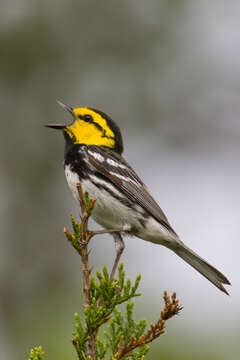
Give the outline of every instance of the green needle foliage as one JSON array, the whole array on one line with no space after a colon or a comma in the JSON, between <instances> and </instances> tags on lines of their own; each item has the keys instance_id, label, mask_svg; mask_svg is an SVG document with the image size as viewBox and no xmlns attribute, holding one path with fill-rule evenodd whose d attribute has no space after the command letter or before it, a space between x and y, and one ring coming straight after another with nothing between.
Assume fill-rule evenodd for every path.
<instances>
[{"instance_id":1,"label":"green needle foliage","mask_svg":"<svg viewBox=\"0 0 240 360\"><path fill-rule=\"evenodd\" d=\"M134 321L133 316L133 311L134 303L129 300L126 305L125 316L116 308L114 310L114 316L110 321L110 325L107 332L105 332L105 337L106 335L108 341L107 343L110 349L112 354L118 353L120 347L125 347L130 342L133 337L137 339L137 340L143 335L146 328L146 320L142 320L139 322ZM143 359L145 354L148 352L149 348L147 345L142 345L136 352L131 353L131 359Z\"/></svg>"},{"instance_id":2,"label":"green needle foliage","mask_svg":"<svg viewBox=\"0 0 240 360\"><path fill-rule=\"evenodd\" d=\"M121 340L121 337L127 334L126 341L128 342L133 334L137 334L142 335L146 325L145 321L136 324L132 318L133 304L130 299L140 295L137 291L141 276L137 277L133 285L129 279L126 280L123 264L118 267L118 278L111 282L109 274L105 266L101 274L100 270L96 272L96 276L91 276L90 287L91 304L86 306L84 310L82 321L78 313L75 314L76 324L76 330L73 334L73 343L78 353L79 359L87 359L85 355L87 344L91 334L97 334L99 328L110 320L110 326L104 335L107 340L103 340L96 336L96 343L95 348L97 360L104 359L108 349L112 351L112 355L116 352ZM126 308L127 321L125 325L124 318L116 307L123 303L127 303Z\"/></svg>"},{"instance_id":3,"label":"green needle foliage","mask_svg":"<svg viewBox=\"0 0 240 360\"><path fill-rule=\"evenodd\" d=\"M160 314L159 320L146 329L146 320L141 320L138 322L133 319L133 315L134 303L132 299L141 295L137 291L141 277L139 274L133 284L130 279L126 279L123 263L118 266L118 277L111 280L107 267L103 267L102 272L96 270L96 274L91 276L91 272L88 261L88 244L91 238L104 231L88 231L88 220L91 215L96 199L90 199L87 193L84 194L80 184L78 184L79 201L82 212L81 222L76 222L72 215L71 220L73 231L72 235L65 227L64 232L68 240L81 257L82 263L83 292L84 298L83 311L79 313L75 313L75 329L73 333L72 342L74 346L79 360L143 360L150 347L147 345L164 333L165 325L166 321L178 313L181 309L175 293L170 298L165 290L164 295L164 299L165 305ZM36 347L30 351L29 360L45 360L43 351L41 347ZM125 304L125 310L120 310L119 305ZM101 331L101 337L98 331L104 326L105 331Z\"/></svg>"},{"instance_id":4,"label":"green needle foliage","mask_svg":"<svg viewBox=\"0 0 240 360\"><path fill-rule=\"evenodd\" d=\"M36 347L32 349L31 348L29 359L27 360L45 360L44 355L44 353L41 346L37 347Z\"/></svg>"}]
</instances>

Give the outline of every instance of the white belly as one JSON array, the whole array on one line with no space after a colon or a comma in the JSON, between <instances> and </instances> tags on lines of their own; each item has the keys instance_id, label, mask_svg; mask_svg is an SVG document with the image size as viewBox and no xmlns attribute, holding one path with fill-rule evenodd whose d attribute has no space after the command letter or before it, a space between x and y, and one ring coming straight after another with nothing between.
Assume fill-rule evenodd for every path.
<instances>
[{"instance_id":1,"label":"white belly","mask_svg":"<svg viewBox=\"0 0 240 360\"><path fill-rule=\"evenodd\" d=\"M137 228L137 236L145 240L164 245L169 242L173 242L173 238L169 231L152 217L145 216L145 212L141 207L136 204L134 208L130 208L116 199L107 192L107 190L101 188L101 184L106 185L105 182L97 177L93 177L94 182L100 186L98 187L89 180L82 180L81 184L84 192L88 191L90 198L97 198L92 215L94 220L105 228L114 229L124 228L126 230L134 229L134 233ZM65 173L68 185L78 203L78 193L76 185L79 181L78 175L70 170L69 166L65 166ZM122 194L114 187L110 184L108 184L108 189L121 198Z\"/></svg>"},{"instance_id":2,"label":"white belly","mask_svg":"<svg viewBox=\"0 0 240 360\"><path fill-rule=\"evenodd\" d=\"M133 227L139 227L140 225L138 217L136 213L130 208L123 204L117 199L112 196L110 196L107 190L101 188L101 183L105 185L104 181L96 177L93 182L99 183L99 187L94 184L89 180L82 180L81 183L84 192L88 191L90 198L97 198L92 215L95 221L101 225L106 228L122 228L129 229ZM68 184L76 200L78 201L78 193L76 185L79 181L78 175L74 173L70 170L69 166L65 166L65 173ZM115 189L116 188L108 184L108 188L119 197L123 195Z\"/></svg>"}]
</instances>

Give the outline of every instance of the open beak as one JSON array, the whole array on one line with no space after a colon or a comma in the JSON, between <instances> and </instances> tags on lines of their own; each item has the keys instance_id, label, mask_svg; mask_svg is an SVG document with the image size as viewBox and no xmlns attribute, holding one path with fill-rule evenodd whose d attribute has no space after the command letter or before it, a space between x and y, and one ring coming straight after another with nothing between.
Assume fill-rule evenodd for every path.
<instances>
[{"instance_id":1,"label":"open beak","mask_svg":"<svg viewBox=\"0 0 240 360\"><path fill-rule=\"evenodd\" d=\"M57 102L62 108L66 110L73 116L74 116L73 112L73 108L70 105L62 103L61 101L57 101ZM47 127L55 129L62 130L68 125L54 124L48 124L44 126Z\"/></svg>"},{"instance_id":2,"label":"open beak","mask_svg":"<svg viewBox=\"0 0 240 360\"><path fill-rule=\"evenodd\" d=\"M57 102L62 108L66 110L72 115L73 115L73 109L70 105L62 103L61 101L57 101Z\"/></svg>"}]
</instances>

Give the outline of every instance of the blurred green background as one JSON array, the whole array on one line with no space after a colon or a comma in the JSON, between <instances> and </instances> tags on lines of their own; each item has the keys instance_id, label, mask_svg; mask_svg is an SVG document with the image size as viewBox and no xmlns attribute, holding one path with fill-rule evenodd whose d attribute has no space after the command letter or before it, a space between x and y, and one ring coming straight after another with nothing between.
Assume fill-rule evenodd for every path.
<instances>
[{"instance_id":1,"label":"blurred green background","mask_svg":"<svg viewBox=\"0 0 240 360\"><path fill-rule=\"evenodd\" d=\"M91 1L71 0L67 1L3 0L0 6L0 36L1 174L1 188L0 312L0 360L15 360L26 359L30 348L39 344L43 345L48 359L73 359L74 352L70 340L74 322L72 314L80 309L80 261L64 238L62 228L69 223L69 214L78 215L79 211L67 187L62 167L64 142L61 135L43 127L44 124L71 120L56 103L56 98L75 106L79 105L96 107L110 114L121 127L125 143L125 156L146 183L168 216L173 226L186 243L223 272L232 281L231 296L227 297L167 249L132 238L126 240L126 248L123 258L127 273L132 278L142 272L141 298L137 300L136 315L152 321L158 317L164 288L170 292L176 290L184 309L180 316L169 322L166 334L152 346L148 359L203 359L232 360L239 359L240 314L239 309L240 292L239 275L236 270L239 260L239 220L240 86L240 4L235 1L173 1L153 0ZM92 241L91 259L94 269L113 264L114 246L109 235Z\"/></svg>"}]
</instances>

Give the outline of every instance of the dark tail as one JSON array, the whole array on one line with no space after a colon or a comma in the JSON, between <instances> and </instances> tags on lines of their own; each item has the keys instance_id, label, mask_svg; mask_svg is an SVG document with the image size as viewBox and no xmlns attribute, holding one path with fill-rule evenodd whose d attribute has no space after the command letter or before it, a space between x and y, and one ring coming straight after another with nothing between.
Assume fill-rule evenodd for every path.
<instances>
[{"instance_id":1,"label":"dark tail","mask_svg":"<svg viewBox=\"0 0 240 360\"><path fill-rule=\"evenodd\" d=\"M185 261L199 272L211 282L219 289L228 295L229 295L227 291L222 284L224 284L231 285L228 279L219 271L199 256L181 242L177 248L173 249L172 250Z\"/></svg>"}]
</instances>

